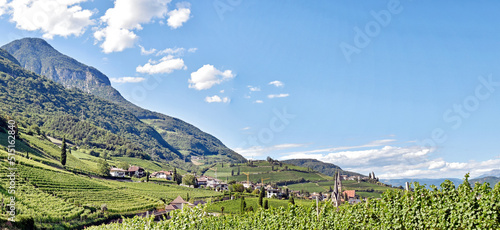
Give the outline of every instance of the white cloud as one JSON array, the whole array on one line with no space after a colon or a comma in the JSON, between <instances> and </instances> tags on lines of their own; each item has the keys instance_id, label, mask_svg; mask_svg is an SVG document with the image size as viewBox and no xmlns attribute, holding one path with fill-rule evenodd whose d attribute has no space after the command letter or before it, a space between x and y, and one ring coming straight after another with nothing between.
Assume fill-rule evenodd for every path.
<instances>
[{"instance_id":1,"label":"white cloud","mask_svg":"<svg viewBox=\"0 0 500 230\"><path fill-rule=\"evenodd\" d=\"M205 99L206 102L211 103L229 103L230 101L231 100L227 97L221 98L217 95L215 95L211 97L207 96Z\"/></svg>"},{"instance_id":2,"label":"white cloud","mask_svg":"<svg viewBox=\"0 0 500 230\"><path fill-rule=\"evenodd\" d=\"M247 88L249 88L251 92L261 91L260 87L247 86L249 87Z\"/></svg>"},{"instance_id":3,"label":"white cloud","mask_svg":"<svg viewBox=\"0 0 500 230\"><path fill-rule=\"evenodd\" d=\"M153 18L163 19L168 12L167 5L172 0L115 0L114 7L107 10L104 16L101 17L101 23L107 26L104 28L98 28L94 35L95 39L100 42L103 41L101 47L105 53L118 52L122 51L127 48L133 47L134 43L137 41L138 37L133 30L142 30L142 24L151 22Z\"/></svg>"},{"instance_id":4,"label":"white cloud","mask_svg":"<svg viewBox=\"0 0 500 230\"><path fill-rule=\"evenodd\" d=\"M191 73L191 78L187 81L191 84L189 84L189 88L193 88L197 90L203 90L208 89L215 85L231 79L235 77L231 70L227 70L223 71L223 72L217 69L212 65L206 64L195 72Z\"/></svg>"},{"instance_id":5,"label":"white cloud","mask_svg":"<svg viewBox=\"0 0 500 230\"><path fill-rule=\"evenodd\" d=\"M143 46L139 45L139 46L141 49L141 55L148 55L152 54L156 52L156 49L153 48L149 50L146 50Z\"/></svg>"},{"instance_id":6,"label":"white cloud","mask_svg":"<svg viewBox=\"0 0 500 230\"><path fill-rule=\"evenodd\" d=\"M1 11L6 11L12 16L10 21L16 23L16 28L29 31L34 31L39 30L44 33L43 37L47 39L53 39L54 36L58 36L67 37L71 35L78 36L82 35L88 26L94 24L94 21L89 18L95 13L80 6L78 4L87 0L76 0L68 1L50 0L40 1L32 0L12 1L7 4L5 0L1 0L0 3L0 16L3 12Z\"/></svg>"},{"instance_id":7,"label":"white cloud","mask_svg":"<svg viewBox=\"0 0 500 230\"><path fill-rule=\"evenodd\" d=\"M188 52L193 53L195 53L196 52L198 48L190 48L189 47Z\"/></svg>"},{"instance_id":8,"label":"white cloud","mask_svg":"<svg viewBox=\"0 0 500 230\"><path fill-rule=\"evenodd\" d=\"M264 102L261 100L257 100L253 102L259 104L260 104Z\"/></svg>"},{"instance_id":9,"label":"white cloud","mask_svg":"<svg viewBox=\"0 0 500 230\"><path fill-rule=\"evenodd\" d=\"M190 17L191 10L190 9L190 3L184 2L176 3L177 9L173 10L169 12L168 13L169 18L167 19L167 23L171 28L176 29L182 26L182 24L188 21Z\"/></svg>"},{"instance_id":10,"label":"white cloud","mask_svg":"<svg viewBox=\"0 0 500 230\"><path fill-rule=\"evenodd\" d=\"M252 128L250 127L246 127L242 128L242 130L248 130Z\"/></svg>"},{"instance_id":11,"label":"white cloud","mask_svg":"<svg viewBox=\"0 0 500 230\"><path fill-rule=\"evenodd\" d=\"M5 13L5 9L7 6L7 0L0 0L0 16L1 16Z\"/></svg>"},{"instance_id":12,"label":"white cloud","mask_svg":"<svg viewBox=\"0 0 500 230\"><path fill-rule=\"evenodd\" d=\"M353 149L361 149L366 148L383 146L392 143L396 141L395 139L381 139L383 140L378 140L372 141L366 144L353 146L343 146L330 148L326 148L303 151L287 153L290 155L297 155L304 154L302 155L321 153L331 152L348 150Z\"/></svg>"},{"instance_id":13,"label":"white cloud","mask_svg":"<svg viewBox=\"0 0 500 230\"><path fill-rule=\"evenodd\" d=\"M156 56L165 55L170 55L179 56L183 55L183 54L185 50L184 48L168 48L157 52Z\"/></svg>"},{"instance_id":14,"label":"white cloud","mask_svg":"<svg viewBox=\"0 0 500 230\"><path fill-rule=\"evenodd\" d=\"M165 57L164 57L157 62L155 61L149 60L149 62L142 66L138 66L135 70L139 73L155 74L166 73L171 73L175 70L179 70L183 69L186 70L187 68L184 63L183 59L179 58L174 58L174 57L170 55Z\"/></svg>"},{"instance_id":15,"label":"white cloud","mask_svg":"<svg viewBox=\"0 0 500 230\"><path fill-rule=\"evenodd\" d=\"M224 93L226 91L224 90L220 90L220 93Z\"/></svg>"},{"instance_id":16,"label":"white cloud","mask_svg":"<svg viewBox=\"0 0 500 230\"><path fill-rule=\"evenodd\" d=\"M129 30L121 28L111 27L106 27L106 28L98 30L94 33L94 38L98 41L104 40L100 47L102 48L104 53L120 52L127 48L133 47L135 42L137 41L138 37L135 33Z\"/></svg>"},{"instance_id":17,"label":"white cloud","mask_svg":"<svg viewBox=\"0 0 500 230\"><path fill-rule=\"evenodd\" d=\"M288 94L271 94L267 96L269 97L268 98L272 99L273 98L282 98L287 97L290 95Z\"/></svg>"},{"instance_id":18,"label":"white cloud","mask_svg":"<svg viewBox=\"0 0 500 230\"><path fill-rule=\"evenodd\" d=\"M112 82L119 83L136 83L141 82L147 79L143 78L144 77L122 77L120 78L110 78L111 83Z\"/></svg>"},{"instance_id":19,"label":"white cloud","mask_svg":"<svg viewBox=\"0 0 500 230\"><path fill-rule=\"evenodd\" d=\"M118 28L129 29L127 30L135 29L142 30L142 23L148 23L154 18L164 18L167 13L167 5L172 0L115 0L114 7L107 10L104 16L101 17L102 22L106 22L108 26Z\"/></svg>"},{"instance_id":20,"label":"white cloud","mask_svg":"<svg viewBox=\"0 0 500 230\"><path fill-rule=\"evenodd\" d=\"M324 153L326 149L287 153L280 159L311 158L338 165L345 170L358 172L365 174L374 170L378 177L385 179L404 178L443 178L450 177L461 178L470 171L471 177L476 177L495 169L499 167L500 163L500 159L493 159L479 162L475 161L463 162L448 162L441 158L432 158L432 154L436 149L418 146L401 147L393 146L386 146L379 148L361 150L343 151L340 149L353 149L361 146L346 147L332 148L335 152ZM372 142L373 146L378 143ZM372 144L362 145L369 146ZM382 144L382 141L377 144Z\"/></svg>"},{"instance_id":21,"label":"white cloud","mask_svg":"<svg viewBox=\"0 0 500 230\"><path fill-rule=\"evenodd\" d=\"M269 83L269 85L273 85L277 87L284 87L284 83L283 83L280 81L276 81L278 80L274 81L273 81Z\"/></svg>"}]
</instances>

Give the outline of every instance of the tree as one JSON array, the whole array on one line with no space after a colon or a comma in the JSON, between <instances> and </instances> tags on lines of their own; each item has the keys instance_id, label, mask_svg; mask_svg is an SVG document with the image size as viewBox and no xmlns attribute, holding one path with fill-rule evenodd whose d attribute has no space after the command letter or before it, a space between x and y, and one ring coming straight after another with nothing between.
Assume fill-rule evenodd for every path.
<instances>
[{"instance_id":1,"label":"tree","mask_svg":"<svg viewBox=\"0 0 500 230\"><path fill-rule=\"evenodd\" d=\"M233 184L233 186L232 186L234 191L237 192L241 192L245 191L245 189L243 185L241 184Z\"/></svg>"},{"instance_id":2,"label":"tree","mask_svg":"<svg viewBox=\"0 0 500 230\"><path fill-rule=\"evenodd\" d=\"M265 200L264 205L264 209L269 209L269 207L268 200Z\"/></svg>"},{"instance_id":3,"label":"tree","mask_svg":"<svg viewBox=\"0 0 500 230\"><path fill-rule=\"evenodd\" d=\"M150 172L146 171L146 182L149 182L149 173Z\"/></svg>"},{"instance_id":4,"label":"tree","mask_svg":"<svg viewBox=\"0 0 500 230\"><path fill-rule=\"evenodd\" d=\"M182 181L183 177L182 175L178 174L177 175L176 180L175 180L178 185L180 185Z\"/></svg>"},{"instance_id":5,"label":"tree","mask_svg":"<svg viewBox=\"0 0 500 230\"><path fill-rule=\"evenodd\" d=\"M260 190L259 199L259 206L262 207L263 207L263 198L265 195L265 190L263 186L262 186Z\"/></svg>"},{"instance_id":6,"label":"tree","mask_svg":"<svg viewBox=\"0 0 500 230\"><path fill-rule=\"evenodd\" d=\"M240 207L240 213L244 213L244 212L246 208L246 203L244 199L244 197L241 198Z\"/></svg>"},{"instance_id":7,"label":"tree","mask_svg":"<svg viewBox=\"0 0 500 230\"><path fill-rule=\"evenodd\" d=\"M38 135L42 134L41 133L41 131L38 125L33 125L30 127L30 131L31 130Z\"/></svg>"},{"instance_id":8,"label":"tree","mask_svg":"<svg viewBox=\"0 0 500 230\"><path fill-rule=\"evenodd\" d=\"M178 185L181 184L182 180L182 176L179 174L177 172L176 168L174 168L173 177L173 179Z\"/></svg>"},{"instance_id":9,"label":"tree","mask_svg":"<svg viewBox=\"0 0 500 230\"><path fill-rule=\"evenodd\" d=\"M117 167L125 170L129 170L127 169L131 166L127 163L125 162L121 162L119 163L118 163Z\"/></svg>"},{"instance_id":10,"label":"tree","mask_svg":"<svg viewBox=\"0 0 500 230\"><path fill-rule=\"evenodd\" d=\"M293 196L290 196L289 201L289 203L295 205L294 198Z\"/></svg>"},{"instance_id":11,"label":"tree","mask_svg":"<svg viewBox=\"0 0 500 230\"><path fill-rule=\"evenodd\" d=\"M190 174L186 175L182 178L182 183L185 185L192 186L190 185L194 186L196 183L196 177L194 175Z\"/></svg>"},{"instance_id":12,"label":"tree","mask_svg":"<svg viewBox=\"0 0 500 230\"><path fill-rule=\"evenodd\" d=\"M234 176L234 170L231 170L231 176Z\"/></svg>"},{"instance_id":13,"label":"tree","mask_svg":"<svg viewBox=\"0 0 500 230\"><path fill-rule=\"evenodd\" d=\"M64 137L62 141L61 152L61 163L64 167L65 166L67 158L66 147L66 142Z\"/></svg>"},{"instance_id":14,"label":"tree","mask_svg":"<svg viewBox=\"0 0 500 230\"><path fill-rule=\"evenodd\" d=\"M239 177L240 173L240 166L238 166L238 170L237 174Z\"/></svg>"},{"instance_id":15,"label":"tree","mask_svg":"<svg viewBox=\"0 0 500 230\"><path fill-rule=\"evenodd\" d=\"M110 168L108 162L102 159L99 159L99 166L98 168L99 174L103 175L108 176L110 171L109 172Z\"/></svg>"},{"instance_id":16,"label":"tree","mask_svg":"<svg viewBox=\"0 0 500 230\"><path fill-rule=\"evenodd\" d=\"M221 166L222 169L224 167L224 163L222 161Z\"/></svg>"}]
</instances>

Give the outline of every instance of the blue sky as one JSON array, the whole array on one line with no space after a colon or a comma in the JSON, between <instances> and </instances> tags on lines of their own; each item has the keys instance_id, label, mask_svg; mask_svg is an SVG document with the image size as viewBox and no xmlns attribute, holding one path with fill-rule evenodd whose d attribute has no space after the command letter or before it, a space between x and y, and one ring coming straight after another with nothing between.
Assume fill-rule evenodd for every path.
<instances>
[{"instance_id":1,"label":"blue sky","mask_svg":"<svg viewBox=\"0 0 500 230\"><path fill-rule=\"evenodd\" d=\"M372 1L362 4L352 1L190 1L140 0L93 1L77 0L64 2L55 0L14 2L0 0L0 15L1 45L22 37L43 37L59 51L104 72L124 97L142 107L182 119L217 137L227 145L249 158L263 159L269 156L279 159L314 158L339 165L343 168L367 174L372 170L382 178L423 177L461 177L469 171L474 178L500 166L499 124L500 110L500 57L499 3L492 1L464 1L459 4L449 1Z\"/></svg>"}]
</instances>

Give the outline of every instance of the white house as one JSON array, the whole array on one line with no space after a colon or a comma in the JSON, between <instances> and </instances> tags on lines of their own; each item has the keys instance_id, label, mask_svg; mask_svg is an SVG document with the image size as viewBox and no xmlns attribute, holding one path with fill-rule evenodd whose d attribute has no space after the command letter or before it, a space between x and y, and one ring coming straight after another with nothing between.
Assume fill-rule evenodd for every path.
<instances>
[{"instance_id":1,"label":"white house","mask_svg":"<svg viewBox=\"0 0 500 230\"><path fill-rule=\"evenodd\" d=\"M173 172L171 171L157 171L159 172L155 172L151 174L151 177L159 178L163 179L172 180L172 178Z\"/></svg>"},{"instance_id":2,"label":"white house","mask_svg":"<svg viewBox=\"0 0 500 230\"><path fill-rule=\"evenodd\" d=\"M110 171L110 175L114 177L124 177L126 172L127 172L126 170L119 168L111 168Z\"/></svg>"},{"instance_id":3,"label":"white house","mask_svg":"<svg viewBox=\"0 0 500 230\"><path fill-rule=\"evenodd\" d=\"M278 197L279 191L279 190L274 188L271 188L267 189L267 198L271 198L274 194L277 198Z\"/></svg>"},{"instance_id":4,"label":"white house","mask_svg":"<svg viewBox=\"0 0 500 230\"><path fill-rule=\"evenodd\" d=\"M215 186L215 190L218 191L228 191L229 189L229 188L228 184L222 182L216 185Z\"/></svg>"}]
</instances>

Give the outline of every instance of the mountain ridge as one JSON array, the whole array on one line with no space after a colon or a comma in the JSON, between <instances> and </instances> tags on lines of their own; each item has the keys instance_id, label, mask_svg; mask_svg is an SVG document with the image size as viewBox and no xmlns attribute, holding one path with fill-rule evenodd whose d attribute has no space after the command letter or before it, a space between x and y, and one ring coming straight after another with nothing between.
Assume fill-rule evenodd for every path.
<instances>
[{"instance_id":1,"label":"mountain ridge","mask_svg":"<svg viewBox=\"0 0 500 230\"><path fill-rule=\"evenodd\" d=\"M115 151L119 154L125 153L131 155L142 155L140 149L149 150L144 152L166 159L173 159L179 154L150 127L143 124L132 114L126 110L96 96L85 93L77 89L68 89L57 83L45 77L36 74L21 67L15 62L11 61L9 56L1 52L0 57L0 102L1 106L0 111L15 117L32 126L38 126L53 135L60 137L65 136L82 145L97 147L111 151ZM158 152L154 153L155 148Z\"/></svg>"},{"instance_id":2,"label":"mountain ridge","mask_svg":"<svg viewBox=\"0 0 500 230\"><path fill-rule=\"evenodd\" d=\"M241 162L245 161L246 159L234 151L228 148L219 140L215 137L180 119L156 112L151 111L142 108L128 101L115 89L111 85L108 77L93 67L88 66L74 59L63 54L56 50L49 44L45 40L37 38L24 38L10 43L0 47L9 53L19 61L20 66L60 83L68 88L75 87L87 93L89 93L122 106L143 122L147 121L151 127L155 129L164 140L181 153L186 158L193 156L214 156L215 160L226 159L230 161Z\"/></svg>"}]
</instances>

